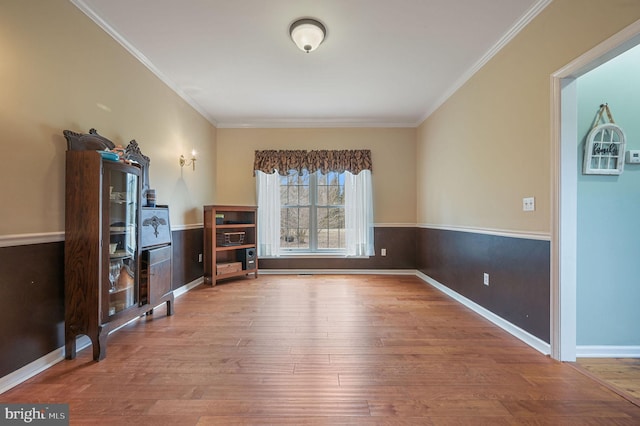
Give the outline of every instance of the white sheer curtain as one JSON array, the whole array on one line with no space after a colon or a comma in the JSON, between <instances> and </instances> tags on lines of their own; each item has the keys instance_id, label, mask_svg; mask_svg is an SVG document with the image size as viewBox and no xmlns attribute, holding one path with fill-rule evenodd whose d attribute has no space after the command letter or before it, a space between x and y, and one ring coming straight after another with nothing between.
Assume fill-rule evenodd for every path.
<instances>
[{"instance_id":1,"label":"white sheer curtain","mask_svg":"<svg viewBox=\"0 0 640 426\"><path fill-rule=\"evenodd\" d=\"M271 174L267 174L260 171L256 171L256 184L258 203L258 232L257 236L258 240L258 256L279 256L280 252L280 178L277 172Z\"/></svg>"},{"instance_id":2,"label":"white sheer curtain","mask_svg":"<svg viewBox=\"0 0 640 426\"><path fill-rule=\"evenodd\" d=\"M355 175L349 172L345 172L345 234L346 252L347 256L371 256L375 254L374 245L373 202L371 175L371 170L363 170L359 174Z\"/></svg>"}]
</instances>

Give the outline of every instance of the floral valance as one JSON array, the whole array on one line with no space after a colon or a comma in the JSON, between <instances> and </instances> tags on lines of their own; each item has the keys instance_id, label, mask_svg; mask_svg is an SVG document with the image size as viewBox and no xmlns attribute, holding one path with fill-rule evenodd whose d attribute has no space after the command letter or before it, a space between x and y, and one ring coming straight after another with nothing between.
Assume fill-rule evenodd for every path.
<instances>
[{"instance_id":1,"label":"floral valance","mask_svg":"<svg viewBox=\"0 0 640 426\"><path fill-rule=\"evenodd\" d=\"M260 171L270 174L277 170L280 175L285 175L291 170L301 171L306 168L310 173L318 171L324 174L331 171L342 173L346 171L356 174L363 170L372 170L371 150L315 150L311 151L301 150L262 150L260 151L255 151L254 171Z\"/></svg>"}]
</instances>

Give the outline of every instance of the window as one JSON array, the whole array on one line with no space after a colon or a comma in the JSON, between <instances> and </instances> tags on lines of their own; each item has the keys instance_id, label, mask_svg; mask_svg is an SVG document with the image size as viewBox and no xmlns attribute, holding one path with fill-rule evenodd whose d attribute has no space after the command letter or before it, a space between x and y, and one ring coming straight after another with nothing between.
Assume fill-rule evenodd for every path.
<instances>
[{"instance_id":1,"label":"window","mask_svg":"<svg viewBox=\"0 0 640 426\"><path fill-rule=\"evenodd\" d=\"M331 172L324 174L320 172L310 173L304 168L301 172L291 169L286 176L280 176L280 192L281 214L280 232L281 236L280 247L282 251L292 252L301 251L316 253L321 252L345 252L345 173Z\"/></svg>"},{"instance_id":2,"label":"window","mask_svg":"<svg viewBox=\"0 0 640 426\"><path fill-rule=\"evenodd\" d=\"M255 152L254 167L258 205L258 256L273 257L295 253L332 253L347 256L374 256L374 241L371 160L371 150L264 150Z\"/></svg>"}]
</instances>

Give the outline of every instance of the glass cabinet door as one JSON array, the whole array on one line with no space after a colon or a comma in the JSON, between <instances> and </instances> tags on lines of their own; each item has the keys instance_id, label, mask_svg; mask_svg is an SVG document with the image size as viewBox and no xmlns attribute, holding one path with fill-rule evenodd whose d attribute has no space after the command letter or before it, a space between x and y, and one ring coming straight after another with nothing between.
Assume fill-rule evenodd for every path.
<instances>
[{"instance_id":1,"label":"glass cabinet door","mask_svg":"<svg viewBox=\"0 0 640 426\"><path fill-rule=\"evenodd\" d=\"M138 271L137 247L138 241L137 231L138 227L138 175L116 168L110 168L104 172L109 175L109 201L108 216L109 230L108 295L108 315L111 316L138 304L139 300L138 281L137 277Z\"/></svg>"}]
</instances>

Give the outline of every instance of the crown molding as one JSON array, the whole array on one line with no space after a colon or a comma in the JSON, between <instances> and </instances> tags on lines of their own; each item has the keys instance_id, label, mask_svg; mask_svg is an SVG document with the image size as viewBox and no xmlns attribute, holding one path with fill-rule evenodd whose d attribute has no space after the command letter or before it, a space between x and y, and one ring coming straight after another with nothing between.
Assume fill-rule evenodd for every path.
<instances>
[{"instance_id":1,"label":"crown molding","mask_svg":"<svg viewBox=\"0 0 640 426\"><path fill-rule=\"evenodd\" d=\"M104 20L90 7L82 0L70 0L74 5L121 45L132 55L137 59L157 77L180 97L192 107L208 121L213 125L217 127L217 121L211 116L194 100L184 91L158 69L155 64L130 43L117 31L108 23Z\"/></svg>"},{"instance_id":2,"label":"crown molding","mask_svg":"<svg viewBox=\"0 0 640 426\"><path fill-rule=\"evenodd\" d=\"M74 5L121 45L172 90L216 128L361 128L415 128L419 126L446 101L507 44L542 11L554 0L538 0L496 43L439 98L431 106L417 121L389 121L377 119L360 119L346 118L314 119L310 118L302 119L256 119L242 120L234 119L217 121L192 98L154 65L152 61L130 43L115 29L82 0L69 0Z\"/></svg>"},{"instance_id":3,"label":"crown molding","mask_svg":"<svg viewBox=\"0 0 640 426\"><path fill-rule=\"evenodd\" d=\"M218 128L228 128L239 129L244 128L248 129L275 128L415 128L414 122L403 122L383 121L375 119L341 119L337 118L325 119L292 119L261 119L237 120L221 121L215 126Z\"/></svg>"},{"instance_id":4,"label":"crown molding","mask_svg":"<svg viewBox=\"0 0 640 426\"><path fill-rule=\"evenodd\" d=\"M475 74L485 65L503 48L543 10L554 0L538 0L491 48L468 70L439 98L434 102L420 119L413 125L416 127L420 126L427 118L441 106Z\"/></svg>"}]
</instances>

